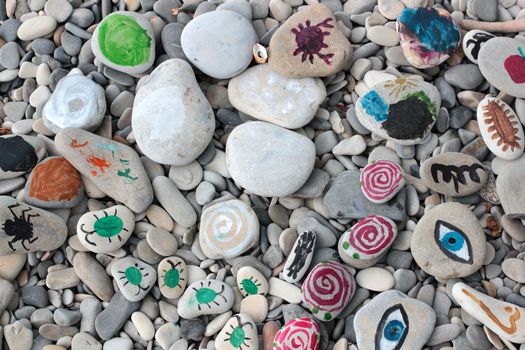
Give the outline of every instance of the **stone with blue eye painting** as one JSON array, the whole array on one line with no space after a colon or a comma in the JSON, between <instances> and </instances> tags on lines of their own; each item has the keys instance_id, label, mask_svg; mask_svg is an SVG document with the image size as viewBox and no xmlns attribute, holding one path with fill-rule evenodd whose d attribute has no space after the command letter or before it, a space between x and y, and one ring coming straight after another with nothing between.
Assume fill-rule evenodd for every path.
<instances>
[{"instance_id":1,"label":"stone with blue eye painting","mask_svg":"<svg viewBox=\"0 0 525 350\"><path fill-rule=\"evenodd\" d=\"M357 117L363 126L382 138L391 140L402 145L413 145L421 142L427 137L435 122L441 99L440 94L436 87L417 77L407 76L379 83L359 98L355 105Z\"/></svg>"},{"instance_id":2,"label":"stone with blue eye painting","mask_svg":"<svg viewBox=\"0 0 525 350\"><path fill-rule=\"evenodd\" d=\"M421 350L430 337L432 333L436 319L435 313L430 306L418 300L413 299L398 291L390 290L379 294L357 312L354 319L355 331L357 344L360 349L391 350Z\"/></svg>"},{"instance_id":3,"label":"stone with blue eye painting","mask_svg":"<svg viewBox=\"0 0 525 350\"><path fill-rule=\"evenodd\" d=\"M448 12L442 9L426 8L406 8L401 13L397 21L397 29L400 40L401 47L405 56L411 65L420 69L434 67L446 61L454 51L459 44L461 39L461 35L458 27Z\"/></svg>"},{"instance_id":4,"label":"stone with blue eye painting","mask_svg":"<svg viewBox=\"0 0 525 350\"><path fill-rule=\"evenodd\" d=\"M427 273L434 276L439 280L443 281L448 279L468 276L479 270L483 263L486 249L486 241L483 230L476 217L464 204L449 202L434 207L421 218L414 229L411 242L411 250L416 263Z\"/></svg>"}]
</instances>

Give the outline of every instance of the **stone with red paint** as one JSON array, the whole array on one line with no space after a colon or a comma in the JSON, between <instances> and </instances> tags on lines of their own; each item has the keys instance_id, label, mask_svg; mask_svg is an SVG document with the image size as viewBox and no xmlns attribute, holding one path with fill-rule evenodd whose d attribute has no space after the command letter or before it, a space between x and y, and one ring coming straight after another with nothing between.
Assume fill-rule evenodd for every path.
<instances>
[{"instance_id":1,"label":"stone with red paint","mask_svg":"<svg viewBox=\"0 0 525 350\"><path fill-rule=\"evenodd\" d=\"M62 154L80 173L91 180L103 192L114 199L122 203L135 212L142 212L150 205L153 199L153 192L151 183L137 153L131 148L125 145L77 128L64 128L55 136L55 145Z\"/></svg>"},{"instance_id":2,"label":"stone with red paint","mask_svg":"<svg viewBox=\"0 0 525 350\"><path fill-rule=\"evenodd\" d=\"M36 166L33 170L25 186L24 195L25 201L29 204L45 208L71 208L77 205L82 199L84 195L83 185L78 171L63 157L49 157Z\"/></svg>"},{"instance_id":3,"label":"stone with red paint","mask_svg":"<svg viewBox=\"0 0 525 350\"><path fill-rule=\"evenodd\" d=\"M404 174L404 170L395 162L387 160L378 160L378 161L368 164L361 170L360 177L361 189L365 197L372 202L377 203L386 203L391 199L403 188L405 183Z\"/></svg>"},{"instance_id":4,"label":"stone with red paint","mask_svg":"<svg viewBox=\"0 0 525 350\"><path fill-rule=\"evenodd\" d=\"M320 329L316 322L307 317L300 317L302 318L293 319L287 322L277 333L274 338L273 350L315 350L319 349L320 337Z\"/></svg>"},{"instance_id":5,"label":"stone with red paint","mask_svg":"<svg viewBox=\"0 0 525 350\"><path fill-rule=\"evenodd\" d=\"M337 73L348 65L352 56L352 47L344 34L339 28L333 13L326 5L316 4L303 7L300 11L288 18L276 31L272 37L269 47L269 63L272 69L282 75L290 77L326 77Z\"/></svg>"}]
</instances>

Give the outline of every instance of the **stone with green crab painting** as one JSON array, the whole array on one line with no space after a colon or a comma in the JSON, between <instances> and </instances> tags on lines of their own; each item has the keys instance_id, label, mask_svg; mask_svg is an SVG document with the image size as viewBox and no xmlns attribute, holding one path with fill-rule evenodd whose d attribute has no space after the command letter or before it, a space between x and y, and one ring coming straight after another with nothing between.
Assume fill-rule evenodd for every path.
<instances>
[{"instance_id":1,"label":"stone with green crab painting","mask_svg":"<svg viewBox=\"0 0 525 350\"><path fill-rule=\"evenodd\" d=\"M119 11L106 16L97 27L93 34L91 44L92 50L98 60L103 64L109 67L131 75L143 73L151 67L155 59L155 42L153 30L151 23L142 15L138 13L126 11Z\"/></svg>"}]
</instances>

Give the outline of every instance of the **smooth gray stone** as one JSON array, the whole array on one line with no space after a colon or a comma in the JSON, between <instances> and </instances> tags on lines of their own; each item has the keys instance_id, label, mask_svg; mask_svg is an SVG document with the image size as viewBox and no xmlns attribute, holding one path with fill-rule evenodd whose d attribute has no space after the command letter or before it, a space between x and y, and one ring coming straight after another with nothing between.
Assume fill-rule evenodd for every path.
<instances>
[{"instance_id":1,"label":"smooth gray stone","mask_svg":"<svg viewBox=\"0 0 525 350\"><path fill-rule=\"evenodd\" d=\"M360 188L359 171L355 170L348 170L339 174L324 196L323 201L327 214L333 218L361 218L365 216L374 214L384 216L396 221L402 221L406 219L405 208L405 201L406 195L403 190L387 203L381 204L372 203L364 196Z\"/></svg>"},{"instance_id":2,"label":"smooth gray stone","mask_svg":"<svg viewBox=\"0 0 525 350\"><path fill-rule=\"evenodd\" d=\"M18 68L20 61L20 57L18 44L14 42L9 42L0 48L0 64L7 69L14 69Z\"/></svg>"},{"instance_id":3,"label":"smooth gray stone","mask_svg":"<svg viewBox=\"0 0 525 350\"><path fill-rule=\"evenodd\" d=\"M80 312L81 311L73 311L61 308L58 309L54 311L54 320L57 325L62 326L70 326L75 324L80 321L80 320L82 316Z\"/></svg>"},{"instance_id":4,"label":"smooth gray stone","mask_svg":"<svg viewBox=\"0 0 525 350\"><path fill-rule=\"evenodd\" d=\"M467 329L465 333L467 340L473 345L475 349L484 350L488 350L492 349L492 345L488 339L485 332L481 326L477 325L470 325Z\"/></svg>"},{"instance_id":5,"label":"smooth gray stone","mask_svg":"<svg viewBox=\"0 0 525 350\"><path fill-rule=\"evenodd\" d=\"M484 80L483 76L480 71L477 65L473 64L461 64L453 66L446 71L444 75L445 80L450 84L456 87L461 89L466 90L474 89L480 85Z\"/></svg>"},{"instance_id":6,"label":"smooth gray stone","mask_svg":"<svg viewBox=\"0 0 525 350\"><path fill-rule=\"evenodd\" d=\"M180 40L184 26L179 23L170 23L162 29L161 39L163 47L167 55L171 58L180 58L185 59L185 56L181 46L181 40Z\"/></svg>"},{"instance_id":7,"label":"smooth gray stone","mask_svg":"<svg viewBox=\"0 0 525 350\"><path fill-rule=\"evenodd\" d=\"M82 40L81 39L66 31L63 31L61 35L61 40L62 46L67 54L71 56L75 56L78 55L81 49L82 44Z\"/></svg>"},{"instance_id":8,"label":"smooth gray stone","mask_svg":"<svg viewBox=\"0 0 525 350\"><path fill-rule=\"evenodd\" d=\"M453 107L456 103L456 94L454 88L442 77L440 77L435 80L434 81L435 86L437 87L440 93L441 97L441 106L444 107L449 108Z\"/></svg>"},{"instance_id":9,"label":"smooth gray stone","mask_svg":"<svg viewBox=\"0 0 525 350\"><path fill-rule=\"evenodd\" d=\"M410 252L400 251L396 250L392 250L388 253L386 261L388 265L396 269L410 269L411 263L412 265L413 258Z\"/></svg>"},{"instance_id":10,"label":"smooth gray stone","mask_svg":"<svg viewBox=\"0 0 525 350\"><path fill-rule=\"evenodd\" d=\"M94 16L93 12L86 8L78 8L72 11L72 13L68 20L68 22L70 22L82 28L86 28L93 24L95 19Z\"/></svg>"},{"instance_id":11,"label":"smooth gray stone","mask_svg":"<svg viewBox=\"0 0 525 350\"><path fill-rule=\"evenodd\" d=\"M141 302L130 302L120 292L115 293L107 307L95 318L95 327L97 332L101 339L108 340L112 338L122 327L126 321L130 318L132 313L136 311L140 308Z\"/></svg>"},{"instance_id":12,"label":"smooth gray stone","mask_svg":"<svg viewBox=\"0 0 525 350\"><path fill-rule=\"evenodd\" d=\"M5 20L0 27L0 37L4 39L7 42L16 41L17 39L17 33L19 26L20 28L21 23L18 19L12 18Z\"/></svg>"},{"instance_id":13,"label":"smooth gray stone","mask_svg":"<svg viewBox=\"0 0 525 350\"><path fill-rule=\"evenodd\" d=\"M201 319L191 319L190 320L184 319L180 319L180 332L182 338L197 341L202 339L205 330L205 326Z\"/></svg>"},{"instance_id":14,"label":"smooth gray stone","mask_svg":"<svg viewBox=\"0 0 525 350\"><path fill-rule=\"evenodd\" d=\"M49 305L49 301L47 292L45 288L40 286L29 286L21 289L22 294L21 297L23 302L27 305L35 306L36 307L41 308L45 307Z\"/></svg>"}]
</instances>

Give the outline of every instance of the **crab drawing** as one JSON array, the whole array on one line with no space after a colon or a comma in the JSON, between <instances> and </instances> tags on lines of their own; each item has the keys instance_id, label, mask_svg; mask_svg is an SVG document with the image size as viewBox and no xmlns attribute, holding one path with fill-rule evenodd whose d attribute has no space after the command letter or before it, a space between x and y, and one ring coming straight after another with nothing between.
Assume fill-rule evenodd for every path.
<instances>
[{"instance_id":1,"label":"crab drawing","mask_svg":"<svg viewBox=\"0 0 525 350\"><path fill-rule=\"evenodd\" d=\"M327 64L331 65L331 60L334 55L333 53L324 54L320 51L324 48L328 48L328 46L324 41L325 37L329 36L330 32L325 31L321 28L335 28L331 23L334 19L330 17L315 25L311 25L311 20L306 20L305 25L299 23L296 28L291 29L292 33L295 34L295 39L297 47L293 54L295 56L302 53L301 61L304 62L307 58L312 64L314 59L315 54Z\"/></svg>"},{"instance_id":2,"label":"crab drawing","mask_svg":"<svg viewBox=\"0 0 525 350\"><path fill-rule=\"evenodd\" d=\"M27 251L30 249L25 246L26 241L30 244L36 241L39 237L33 237L34 234L33 229L33 223L31 223L31 218L41 216L38 214L25 214L32 210L30 209L22 210L20 216L17 215L13 209L21 205L17 203L7 207L13 215L13 220L6 220L2 228L8 236L13 237L12 240L8 242L9 247L14 251L16 251L16 249L13 245L14 242L20 241L23 248Z\"/></svg>"}]
</instances>

